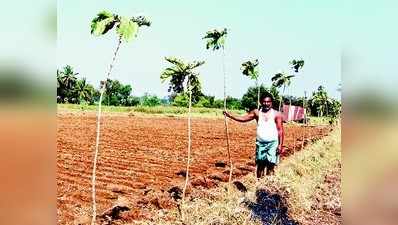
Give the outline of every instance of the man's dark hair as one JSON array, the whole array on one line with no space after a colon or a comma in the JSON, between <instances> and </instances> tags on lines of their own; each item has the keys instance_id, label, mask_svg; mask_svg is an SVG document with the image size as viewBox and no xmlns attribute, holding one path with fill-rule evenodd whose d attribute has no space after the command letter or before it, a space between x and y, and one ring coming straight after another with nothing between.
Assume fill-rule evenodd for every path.
<instances>
[{"instance_id":1,"label":"man's dark hair","mask_svg":"<svg viewBox=\"0 0 398 225\"><path fill-rule=\"evenodd\" d=\"M260 102L264 100L264 99L268 97L269 98L270 98L272 102L274 100L272 95L268 93L263 93L260 97Z\"/></svg>"}]
</instances>

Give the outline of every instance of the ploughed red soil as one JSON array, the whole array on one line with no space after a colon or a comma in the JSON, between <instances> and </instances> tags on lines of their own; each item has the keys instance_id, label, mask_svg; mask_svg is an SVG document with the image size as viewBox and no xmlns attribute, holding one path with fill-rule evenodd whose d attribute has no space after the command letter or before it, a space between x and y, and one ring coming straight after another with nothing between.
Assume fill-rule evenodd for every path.
<instances>
[{"instance_id":1,"label":"ploughed red soil","mask_svg":"<svg viewBox=\"0 0 398 225\"><path fill-rule=\"evenodd\" d=\"M173 199L163 200L148 198L151 193L161 193L168 194L169 189L176 186L182 188L183 184L187 153L187 118L157 117L137 117L124 114L106 115L102 119L101 135L96 179L97 199L97 215L110 207L118 197L122 196L128 199L135 207L129 218L135 219L141 217L140 210L147 204L152 204L159 208L166 208L175 206ZM91 177L95 145L96 129L96 119L95 114L72 113L62 112L58 114L57 147L57 192L58 224L71 224L84 211L91 215ZM192 118L192 163L190 169L190 183L193 188L208 188L216 186L220 182L228 181L229 169L223 119ZM233 179L249 173L255 170L254 158L256 122L244 123L229 121L231 155L234 165ZM295 125L285 125L285 144L288 155L301 149L305 133L305 144L324 136L330 131L330 127L306 127ZM222 162L227 163L224 167Z\"/></svg>"}]
</instances>

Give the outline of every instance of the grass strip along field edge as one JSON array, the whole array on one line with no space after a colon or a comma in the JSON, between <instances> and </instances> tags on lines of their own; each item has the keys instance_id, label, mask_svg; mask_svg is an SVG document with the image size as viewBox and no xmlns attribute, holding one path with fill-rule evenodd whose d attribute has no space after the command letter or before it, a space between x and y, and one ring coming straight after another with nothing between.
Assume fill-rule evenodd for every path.
<instances>
[{"instance_id":1,"label":"grass strip along field edge","mask_svg":"<svg viewBox=\"0 0 398 225\"><path fill-rule=\"evenodd\" d=\"M243 193L234 188L228 196L226 184L214 189L202 190L204 197L192 199L186 203L185 209L187 217L185 221L181 221L177 209L153 214L157 215L149 221L136 221L135 224L195 224L199 225L218 224L227 224L231 225L246 224L319 224L319 220L326 224L341 224L341 154L341 128L336 126L329 135L282 161L278 167L275 175L257 181L253 174L243 177L240 181L248 191ZM329 184L328 177L335 176L334 184ZM322 191L329 186L333 186L336 191ZM320 198L327 199L320 208L319 205ZM333 203L334 207L326 207L324 207Z\"/></svg>"}]
</instances>

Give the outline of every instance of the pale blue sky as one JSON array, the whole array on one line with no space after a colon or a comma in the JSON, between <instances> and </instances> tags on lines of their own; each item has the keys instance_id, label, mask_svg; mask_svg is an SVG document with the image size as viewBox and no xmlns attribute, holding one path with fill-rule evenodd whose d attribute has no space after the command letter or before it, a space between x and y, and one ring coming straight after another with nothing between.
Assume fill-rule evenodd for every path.
<instances>
[{"instance_id":1,"label":"pale blue sky","mask_svg":"<svg viewBox=\"0 0 398 225\"><path fill-rule=\"evenodd\" d=\"M228 79L228 95L240 98L254 82L241 74L240 67L241 63L249 59L258 58L260 62L260 81L269 86L271 76L280 70L289 71L288 62L295 58L304 58L305 66L293 81L291 87L287 92L297 96L303 96L305 91L310 94L320 85L324 85L332 97L340 99L340 93L336 90L341 82L341 53L336 12L338 8L337 4L320 1L252 1L181 1L174 0L166 1L96 1L59 0L58 5L58 27L57 60L58 69L69 63L91 83L98 87L99 80L104 79L117 42L117 36L113 31L102 37L95 37L90 34L90 20L100 11L106 9L118 14L128 16L142 13L150 17L152 24L150 28L143 27L134 42L122 44L120 52L111 78L132 85L134 95L141 95L146 92L152 93L162 97L167 95L167 83L161 83L159 77L162 70L168 65L164 60L164 56L176 56L188 60L202 60L207 61L199 70L204 93L221 98L223 94L223 81L221 61L221 52L215 52L205 49L205 41L201 39L205 32L214 28L228 28L229 32L226 42L226 63Z\"/></svg>"}]
</instances>

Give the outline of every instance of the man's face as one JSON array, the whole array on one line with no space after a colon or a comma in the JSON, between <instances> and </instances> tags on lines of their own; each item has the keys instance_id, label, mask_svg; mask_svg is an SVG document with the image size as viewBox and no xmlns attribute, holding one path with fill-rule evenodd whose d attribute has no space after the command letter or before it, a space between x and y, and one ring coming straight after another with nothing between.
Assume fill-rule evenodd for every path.
<instances>
[{"instance_id":1,"label":"man's face","mask_svg":"<svg viewBox=\"0 0 398 225\"><path fill-rule=\"evenodd\" d=\"M266 97L265 99L264 97L261 103L264 108L268 110L272 108L272 99L270 97Z\"/></svg>"}]
</instances>

